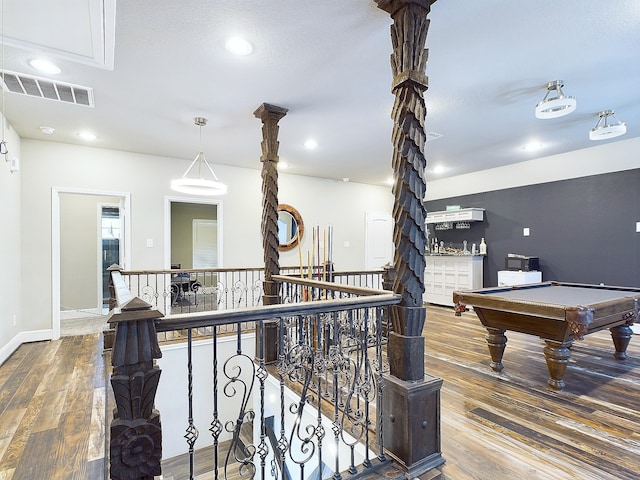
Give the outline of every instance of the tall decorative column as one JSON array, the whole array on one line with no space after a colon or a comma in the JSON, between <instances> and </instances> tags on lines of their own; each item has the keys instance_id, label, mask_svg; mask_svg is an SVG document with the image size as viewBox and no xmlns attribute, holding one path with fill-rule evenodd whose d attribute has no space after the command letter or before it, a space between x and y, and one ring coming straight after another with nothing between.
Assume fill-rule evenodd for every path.
<instances>
[{"instance_id":1,"label":"tall decorative column","mask_svg":"<svg viewBox=\"0 0 640 480\"><path fill-rule=\"evenodd\" d=\"M280 304L279 287L279 282L273 281L271 276L280 274L279 257L278 215L278 172L277 167L279 159L278 154L279 143L277 138L279 130L278 121L287 114L288 109L264 103L253 113L255 117L261 119L263 139L261 143L262 181L263 205L261 225L263 241L263 252L265 268L265 279L263 283L263 305ZM266 322L264 331L265 337L264 343L266 350L264 354L265 361L270 362L277 360L276 330L274 322Z\"/></svg>"},{"instance_id":2,"label":"tall decorative column","mask_svg":"<svg viewBox=\"0 0 640 480\"><path fill-rule=\"evenodd\" d=\"M391 63L393 76L392 89L395 99L392 115L394 124L392 132L394 181L393 189L394 201L394 271L393 291L403 296L401 303L393 307L391 313L393 331L389 336L388 353L391 375L385 385L383 430L385 436L384 443L390 454L407 472L412 478L445 462L440 451L440 388L443 380L424 374L424 340L422 333L426 318L426 309L423 305L426 235L426 210L423 203L426 190L424 174L426 163L424 153L426 108L423 96L428 87L428 79L425 73L428 55L425 47L429 24L427 17L431 6L437 0L375 0L379 8L389 13L393 20L391 31L392 46Z\"/></svg>"}]
</instances>

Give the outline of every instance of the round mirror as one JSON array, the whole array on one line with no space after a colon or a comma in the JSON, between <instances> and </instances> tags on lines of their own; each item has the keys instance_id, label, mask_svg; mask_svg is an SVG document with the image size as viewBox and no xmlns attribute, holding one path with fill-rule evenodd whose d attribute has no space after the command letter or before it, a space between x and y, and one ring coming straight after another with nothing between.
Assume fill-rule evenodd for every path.
<instances>
[{"instance_id":1,"label":"round mirror","mask_svg":"<svg viewBox=\"0 0 640 480\"><path fill-rule=\"evenodd\" d=\"M279 251L287 251L296 247L303 235L304 229L303 221L298 211L290 205L280 204L277 209L278 215Z\"/></svg>"}]
</instances>

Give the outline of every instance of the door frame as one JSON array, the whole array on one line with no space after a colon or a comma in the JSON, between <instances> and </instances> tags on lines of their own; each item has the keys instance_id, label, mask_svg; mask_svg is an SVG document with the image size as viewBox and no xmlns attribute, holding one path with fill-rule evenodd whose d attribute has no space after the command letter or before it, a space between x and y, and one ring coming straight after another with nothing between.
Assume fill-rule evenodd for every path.
<instances>
[{"instance_id":1,"label":"door frame","mask_svg":"<svg viewBox=\"0 0 640 480\"><path fill-rule=\"evenodd\" d=\"M120 203L122 223L121 242L122 248L121 267L127 269L130 262L128 257L131 250L131 226L130 215L131 193L123 192L57 187L52 187L51 192L52 217L51 224L52 263L51 267L52 301L52 339L60 339L60 297L61 291L60 278L61 270L60 259L61 249L60 212L60 197L64 194L70 194L120 198Z\"/></svg>"},{"instance_id":2,"label":"door frame","mask_svg":"<svg viewBox=\"0 0 640 480\"><path fill-rule=\"evenodd\" d=\"M216 205L217 209L216 215L218 226L217 232L218 240L217 264L219 269L223 267L223 203L222 199L206 198L180 197L173 196L165 196L165 237L164 246L165 244L164 261L165 269L170 269L171 263L171 203L188 203L195 204Z\"/></svg>"}]
</instances>

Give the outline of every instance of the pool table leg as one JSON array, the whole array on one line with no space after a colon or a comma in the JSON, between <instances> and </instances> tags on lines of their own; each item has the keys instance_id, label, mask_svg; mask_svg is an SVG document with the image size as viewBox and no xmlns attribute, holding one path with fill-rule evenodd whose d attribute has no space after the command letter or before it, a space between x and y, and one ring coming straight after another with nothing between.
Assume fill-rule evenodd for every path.
<instances>
[{"instance_id":1,"label":"pool table leg","mask_svg":"<svg viewBox=\"0 0 640 480\"><path fill-rule=\"evenodd\" d=\"M487 327L488 334L485 336L492 360L490 365L493 370L498 372L504 369L503 368L502 359L507 342L507 338L504 330Z\"/></svg>"},{"instance_id":2,"label":"pool table leg","mask_svg":"<svg viewBox=\"0 0 640 480\"><path fill-rule=\"evenodd\" d=\"M618 360L623 360L627 358L626 350L632 336L632 332L631 328L627 325L621 325L614 327L610 328L610 331L616 351L615 352L614 357Z\"/></svg>"},{"instance_id":3,"label":"pool table leg","mask_svg":"<svg viewBox=\"0 0 640 480\"><path fill-rule=\"evenodd\" d=\"M547 382L553 389L560 390L564 388L565 384L563 379L569 359L571 355L570 348L573 342L571 341L560 342L549 340L544 340L547 345L544 349L545 358L550 376Z\"/></svg>"}]
</instances>

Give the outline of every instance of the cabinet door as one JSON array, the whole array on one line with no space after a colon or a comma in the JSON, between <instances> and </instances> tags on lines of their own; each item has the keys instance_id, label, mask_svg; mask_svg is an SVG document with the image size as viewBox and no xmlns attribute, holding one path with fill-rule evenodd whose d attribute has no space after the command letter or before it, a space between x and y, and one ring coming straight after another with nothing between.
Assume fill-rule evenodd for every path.
<instances>
[{"instance_id":1,"label":"cabinet door","mask_svg":"<svg viewBox=\"0 0 640 480\"><path fill-rule=\"evenodd\" d=\"M466 290L472 288L472 269L473 267L469 257L469 259L463 257L459 259L457 266L457 284L456 286L458 290Z\"/></svg>"}]
</instances>

